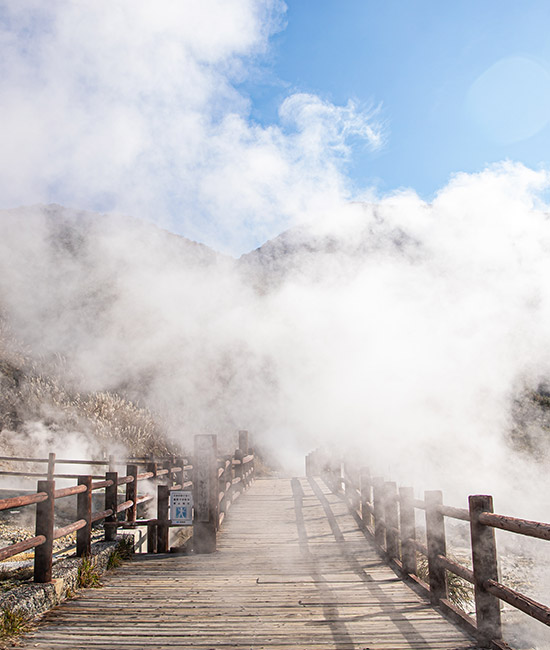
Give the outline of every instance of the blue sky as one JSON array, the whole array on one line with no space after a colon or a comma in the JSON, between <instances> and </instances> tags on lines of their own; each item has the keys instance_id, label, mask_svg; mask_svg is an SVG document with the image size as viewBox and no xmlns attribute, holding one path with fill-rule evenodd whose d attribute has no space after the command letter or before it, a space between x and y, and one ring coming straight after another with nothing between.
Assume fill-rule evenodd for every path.
<instances>
[{"instance_id":1,"label":"blue sky","mask_svg":"<svg viewBox=\"0 0 550 650\"><path fill-rule=\"evenodd\" d=\"M401 187L411 187L426 201L445 186L453 173L482 171L488 164L508 159L536 169L549 167L550 135L550 2L546 0L460 0L287 0L208 0L181 2L170 0L99 0L47 2L0 0L0 205L6 207L53 202L80 209L123 213L146 219L235 256L252 249L286 229L329 211L336 214L343 200L381 197Z\"/></svg>"},{"instance_id":2,"label":"blue sky","mask_svg":"<svg viewBox=\"0 0 550 650\"><path fill-rule=\"evenodd\" d=\"M386 145L376 152L356 146L348 171L356 186L375 184L382 193L404 186L413 188L427 200L457 171L475 172L496 161L511 159L535 168L548 165L550 148L550 2L497 0L447 2L439 0L314 0L287 0L287 27L273 38L269 66L261 83L246 84L253 103L252 116L263 124L275 120L279 103L291 91L313 92L338 105L352 98L364 105L380 106L380 117L386 128Z\"/></svg>"}]
</instances>

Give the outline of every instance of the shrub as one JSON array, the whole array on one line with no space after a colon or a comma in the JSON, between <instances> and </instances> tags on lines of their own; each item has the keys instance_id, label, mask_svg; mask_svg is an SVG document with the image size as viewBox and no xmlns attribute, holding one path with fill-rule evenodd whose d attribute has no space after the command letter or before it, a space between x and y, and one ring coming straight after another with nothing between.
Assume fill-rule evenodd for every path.
<instances>
[{"instance_id":1,"label":"shrub","mask_svg":"<svg viewBox=\"0 0 550 650\"><path fill-rule=\"evenodd\" d=\"M81 564L78 569L78 586L82 588L98 588L102 586L100 579L100 575L91 560L87 558L83 558Z\"/></svg>"}]
</instances>

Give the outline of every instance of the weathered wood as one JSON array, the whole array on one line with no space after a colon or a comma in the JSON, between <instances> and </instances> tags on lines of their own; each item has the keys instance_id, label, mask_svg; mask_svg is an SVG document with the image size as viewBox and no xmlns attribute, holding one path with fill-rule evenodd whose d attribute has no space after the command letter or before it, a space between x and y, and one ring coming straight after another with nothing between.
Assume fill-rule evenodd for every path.
<instances>
[{"instance_id":1,"label":"weathered wood","mask_svg":"<svg viewBox=\"0 0 550 650\"><path fill-rule=\"evenodd\" d=\"M488 644L494 639L500 639L502 635L501 623L500 606L498 598L486 590L485 585L490 580L498 582L498 569L495 537L493 528L484 525L479 522L479 514L486 512L493 512L493 501L490 495L471 495L469 499L470 524L476 612L479 639L480 643Z\"/></svg>"},{"instance_id":2,"label":"weathered wood","mask_svg":"<svg viewBox=\"0 0 550 650\"><path fill-rule=\"evenodd\" d=\"M45 492L40 492L40 493L8 498L0 500L0 511L17 508L42 502L47 500L48 496Z\"/></svg>"},{"instance_id":3,"label":"weathered wood","mask_svg":"<svg viewBox=\"0 0 550 650\"><path fill-rule=\"evenodd\" d=\"M488 592L496 596L512 606L520 610L550 627L550 608L506 586L501 584L494 580L489 580L485 583L485 587Z\"/></svg>"},{"instance_id":4,"label":"weathered wood","mask_svg":"<svg viewBox=\"0 0 550 650\"><path fill-rule=\"evenodd\" d=\"M77 501L77 519L86 521L86 525L77 531L77 556L81 557L90 555L91 549L91 533L92 493L92 478L90 474L87 476L83 476L78 479L78 484L85 487L86 491L78 494Z\"/></svg>"},{"instance_id":5,"label":"weathered wood","mask_svg":"<svg viewBox=\"0 0 550 650\"><path fill-rule=\"evenodd\" d=\"M428 563L430 594L435 605L439 600L447 598L447 582L445 570L439 561L438 556L446 556L446 546L444 517L439 510L442 503L442 495L441 491L426 491L424 500L426 508L426 532L428 556Z\"/></svg>"},{"instance_id":6,"label":"weathered wood","mask_svg":"<svg viewBox=\"0 0 550 650\"><path fill-rule=\"evenodd\" d=\"M169 487L165 485L157 485L157 517L158 521L157 528L157 553L167 553L169 549Z\"/></svg>"},{"instance_id":7,"label":"weathered wood","mask_svg":"<svg viewBox=\"0 0 550 650\"><path fill-rule=\"evenodd\" d=\"M452 507L452 506L441 505L439 508L440 513L445 516L469 522L470 520L470 515L468 509Z\"/></svg>"},{"instance_id":8,"label":"weathered wood","mask_svg":"<svg viewBox=\"0 0 550 650\"><path fill-rule=\"evenodd\" d=\"M135 503L137 499L137 488L138 466L134 464L128 464L126 468L126 473L128 477L132 476L133 480L126 485L126 501L131 501L132 505L128 508L126 518L127 522L131 523L135 522L137 514L137 504ZM119 512L118 507L116 512Z\"/></svg>"},{"instance_id":9,"label":"weathered wood","mask_svg":"<svg viewBox=\"0 0 550 650\"><path fill-rule=\"evenodd\" d=\"M364 529L365 528L372 525L372 516L367 504L369 504L372 500L372 489L370 472L368 468L363 467L360 471L360 481L361 503L361 517Z\"/></svg>"},{"instance_id":10,"label":"weathered wood","mask_svg":"<svg viewBox=\"0 0 550 650\"><path fill-rule=\"evenodd\" d=\"M47 472L47 480L50 481L54 480L55 467L56 459L56 454L52 452L53 453L49 453L48 459Z\"/></svg>"},{"instance_id":11,"label":"weathered wood","mask_svg":"<svg viewBox=\"0 0 550 650\"><path fill-rule=\"evenodd\" d=\"M36 509L36 514L35 537L45 537L45 542L36 548L35 552L34 573L34 581L40 583L50 582L52 575L52 559L53 543L54 521L54 508L55 502L54 497L55 485L55 481L39 480L37 486L37 493L43 492L48 495L48 499L37 504Z\"/></svg>"},{"instance_id":12,"label":"weathered wood","mask_svg":"<svg viewBox=\"0 0 550 650\"><path fill-rule=\"evenodd\" d=\"M156 553L157 551L158 536L157 533L157 521L151 521L147 523L147 553Z\"/></svg>"},{"instance_id":13,"label":"weathered wood","mask_svg":"<svg viewBox=\"0 0 550 650\"><path fill-rule=\"evenodd\" d=\"M110 471L106 473L106 480L111 481L111 485L108 486L105 491L105 510L111 510L112 514L106 518L104 525L105 533L105 541L113 541L116 536L116 529L118 498L118 473L116 472Z\"/></svg>"},{"instance_id":14,"label":"weathered wood","mask_svg":"<svg viewBox=\"0 0 550 650\"><path fill-rule=\"evenodd\" d=\"M27 645L34 650L131 650L192 650L253 648L262 650L355 650L370 648L378 650L465 650L474 646L473 640L447 620L405 584L381 560L374 546L365 539L343 501L318 482L319 495L304 478L297 480L304 493L295 499L289 479L259 479L235 506L230 519L226 519L219 537L218 552L212 555L140 557L105 576L102 590L88 590L54 610L32 633Z\"/></svg>"},{"instance_id":15,"label":"weathered wood","mask_svg":"<svg viewBox=\"0 0 550 650\"><path fill-rule=\"evenodd\" d=\"M53 539L55 540L70 534L74 532L77 532L86 527L87 523L85 519L81 519L76 521L61 528L55 529L53 533Z\"/></svg>"},{"instance_id":16,"label":"weathered wood","mask_svg":"<svg viewBox=\"0 0 550 650\"><path fill-rule=\"evenodd\" d=\"M1 549L0 550L0 561L2 561L23 552L36 547L45 542L46 540L45 536L41 535L9 545Z\"/></svg>"},{"instance_id":17,"label":"weathered wood","mask_svg":"<svg viewBox=\"0 0 550 650\"><path fill-rule=\"evenodd\" d=\"M414 543L416 536L415 513L413 502L414 500L414 492L412 487L399 487L399 494L400 531L401 535L401 559L404 572L414 575L417 575L417 569L416 550Z\"/></svg>"},{"instance_id":18,"label":"weathered wood","mask_svg":"<svg viewBox=\"0 0 550 650\"><path fill-rule=\"evenodd\" d=\"M398 508L397 487L395 482L385 482L384 487L384 506L385 510L384 514L386 527L386 552L389 560L399 558L399 521Z\"/></svg>"},{"instance_id":19,"label":"weathered wood","mask_svg":"<svg viewBox=\"0 0 550 650\"><path fill-rule=\"evenodd\" d=\"M373 491L374 526L374 534L376 543L382 548L385 548L385 543L386 535L384 517L384 479L381 477L374 477L372 481Z\"/></svg>"},{"instance_id":20,"label":"weathered wood","mask_svg":"<svg viewBox=\"0 0 550 650\"><path fill-rule=\"evenodd\" d=\"M247 430L240 430L238 433L238 448L242 451L244 455L248 455L249 451L249 434Z\"/></svg>"},{"instance_id":21,"label":"weathered wood","mask_svg":"<svg viewBox=\"0 0 550 650\"><path fill-rule=\"evenodd\" d=\"M64 498L68 496L72 496L86 492L88 487L80 483L78 485L65 488L57 489L54 494L54 499Z\"/></svg>"},{"instance_id":22,"label":"weathered wood","mask_svg":"<svg viewBox=\"0 0 550 650\"><path fill-rule=\"evenodd\" d=\"M523 519L486 512L478 514L478 522L484 525L544 540L550 540L550 524L546 523Z\"/></svg>"},{"instance_id":23,"label":"weathered wood","mask_svg":"<svg viewBox=\"0 0 550 650\"><path fill-rule=\"evenodd\" d=\"M442 567L451 572L457 575L472 584L474 584L474 576L473 571L449 558L439 555L437 558Z\"/></svg>"},{"instance_id":24,"label":"weathered wood","mask_svg":"<svg viewBox=\"0 0 550 650\"><path fill-rule=\"evenodd\" d=\"M217 473L217 436L210 434L195 435L194 460L194 514L193 537L193 548L196 553L213 553L216 549L216 532L219 520L217 493L218 478Z\"/></svg>"}]
</instances>

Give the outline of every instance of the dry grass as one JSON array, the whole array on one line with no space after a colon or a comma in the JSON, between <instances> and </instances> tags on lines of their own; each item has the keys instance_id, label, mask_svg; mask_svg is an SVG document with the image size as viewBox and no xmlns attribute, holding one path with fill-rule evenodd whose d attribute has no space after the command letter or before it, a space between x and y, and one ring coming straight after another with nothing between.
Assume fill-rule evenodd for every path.
<instances>
[{"instance_id":1,"label":"dry grass","mask_svg":"<svg viewBox=\"0 0 550 650\"><path fill-rule=\"evenodd\" d=\"M453 573L446 571L448 595L448 599L454 604L464 610L467 610L473 601L474 594L472 585L463 579ZM429 584L428 560L424 555L417 554L417 574L420 579Z\"/></svg>"},{"instance_id":2,"label":"dry grass","mask_svg":"<svg viewBox=\"0 0 550 650\"><path fill-rule=\"evenodd\" d=\"M91 560L87 558L83 558L78 569L77 585L81 588L98 588L102 587L99 573Z\"/></svg>"},{"instance_id":3,"label":"dry grass","mask_svg":"<svg viewBox=\"0 0 550 650\"><path fill-rule=\"evenodd\" d=\"M4 452L18 454L17 441L21 441L24 446L34 441L32 432L37 430L37 425L41 426L41 440L45 449L64 432L76 432L83 437L88 437L91 446L98 447L102 455L118 448L130 449L135 455L150 454L162 455L173 452L158 419L148 410L113 392L79 392L68 387L66 379L70 375L61 357L47 364L31 359L27 351L23 350L5 324L0 320L0 429L19 434L7 436L0 443Z\"/></svg>"},{"instance_id":4,"label":"dry grass","mask_svg":"<svg viewBox=\"0 0 550 650\"><path fill-rule=\"evenodd\" d=\"M0 639L3 640L18 636L24 633L28 626L28 622L25 616L17 610L11 609L4 609L0 617Z\"/></svg>"}]
</instances>

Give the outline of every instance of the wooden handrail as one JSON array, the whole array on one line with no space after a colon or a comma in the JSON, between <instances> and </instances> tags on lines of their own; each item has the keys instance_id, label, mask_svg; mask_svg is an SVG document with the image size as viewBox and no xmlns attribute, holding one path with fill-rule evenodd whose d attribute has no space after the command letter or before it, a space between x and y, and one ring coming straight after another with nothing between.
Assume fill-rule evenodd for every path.
<instances>
[{"instance_id":1,"label":"wooden handrail","mask_svg":"<svg viewBox=\"0 0 550 650\"><path fill-rule=\"evenodd\" d=\"M39 492L34 494L12 497L0 500L0 511L22 507L42 502L48 500L48 495L44 492Z\"/></svg>"},{"instance_id":2,"label":"wooden handrail","mask_svg":"<svg viewBox=\"0 0 550 650\"><path fill-rule=\"evenodd\" d=\"M78 486L73 486L65 488L58 489L54 491L54 499L58 499L86 492L87 490L86 486L82 485L76 485Z\"/></svg>"},{"instance_id":3,"label":"wooden handrail","mask_svg":"<svg viewBox=\"0 0 550 650\"><path fill-rule=\"evenodd\" d=\"M0 560L8 558L30 549L35 549L35 582L50 582L54 540L77 531L77 556L85 555L89 552L92 524L105 520L105 540L113 540L118 526L131 527L138 525L153 526L157 533L157 549L167 551L168 540L167 527L178 524L169 519L168 500L170 493L195 486L194 477L197 466L196 458L191 462L185 457L170 457L163 460L133 458L118 462L112 457L105 461L76 459L56 459L55 454L49 454L49 458L0 457L4 461L43 463L48 464L48 472L0 471L2 475L44 478L49 480L39 480L39 489L35 493L0 499L0 511L36 504L37 510L36 535L32 538L0 549ZM217 474L217 512L215 524L218 528L225 519L233 501L250 485L254 472L254 455L251 450L245 457L238 449L235 455L225 457ZM137 482L153 479L158 488L158 515L156 519L137 519L136 506L149 502L155 497L151 494L137 495ZM60 528L54 528L54 504L56 500L76 495L78 502L77 520ZM84 466L104 466L110 468L105 475L55 474L55 464L72 464ZM105 489L105 509L92 513L92 491ZM55 478L78 478L78 485L55 489ZM118 504L118 487L126 485L126 499ZM127 468L126 475L119 476L112 468L125 463ZM127 522L117 521L117 514L127 512ZM145 465L146 471L137 473L137 465Z\"/></svg>"},{"instance_id":4,"label":"wooden handrail","mask_svg":"<svg viewBox=\"0 0 550 650\"><path fill-rule=\"evenodd\" d=\"M506 516L485 512L480 514L478 519L481 524L492 527L527 536L545 540L550 540L550 524L546 523Z\"/></svg>"},{"instance_id":5,"label":"wooden handrail","mask_svg":"<svg viewBox=\"0 0 550 650\"><path fill-rule=\"evenodd\" d=\"M494 595L501 600L518 609L548 626L550 626L550 608L494 580L490 580L484 585L486 590Z\"/></svg>"},{"instance_id":6,"label":"wooden handrail","mask_svg":"<svg viewBox=\"0 0 550 650\"><path fill-rule=\"evenodd\" d=\"M321 474L328 486L336 492L341 492L341 486L345 486L345 496L352 511L361 518L363 530L368 534L374 534L375 540L388 561L396 560L395 568L407 575L413 575L428 592L433 601L451 614L477 636L482 646L502 648L499 600L504 601L550 627L550 608L498 582L498 575L494 528L543 540L550 540L550 524L492 513L492 498L484 495L470 496L470 509L448 506L441 503L440 493L427 492L423 500L414 498L411 488L399 488L398 508L403 511L397 528L395 524L394 493L381 478L371 478L370 472L365 469L348 471L348 464L337 462L319 452L311 452L306 458L306 473L310 475ZM443 521L445 517L468 522L471 527L473 570L448 557L445 550ZM474 586L476 595L477 622L464 612L457 615L457 608L447 600L444 571L449 571ZM416 540L414 523L414 508L426 511L428 546ZM428 558L428 583L417 578L416 557L417 552ZM400 549L394 544L397 532L400 536ZM361 504L356 502L359 493Z\"/></svg>"},{"instance_id":7,"label":"wooden handrail","mask_svg":"<svg viewBox=\"0 0 550 650\"><path fill-rule=\"evenodd\" d=\"M81 519L66 526L61 528L55 529L53 535L53 539L57 539L63 537L72 533L84 527L87 523L85 519Z\"/></svg>"},{"instance_id":8,"label":"wooden handrail","mask_svg":"<svg viewBox=\"0 0 550 650\"><path fill-rule=\"evenodd\" d=\"M40 545L45 543L46 537L42 535L39 535L26 540L21 541L0 549L0 561L2 561L9 558L31 549L35 548Z\"/></svg>"}]
</instances>

